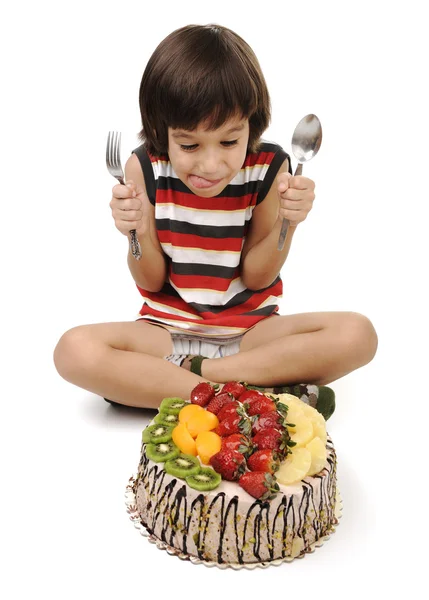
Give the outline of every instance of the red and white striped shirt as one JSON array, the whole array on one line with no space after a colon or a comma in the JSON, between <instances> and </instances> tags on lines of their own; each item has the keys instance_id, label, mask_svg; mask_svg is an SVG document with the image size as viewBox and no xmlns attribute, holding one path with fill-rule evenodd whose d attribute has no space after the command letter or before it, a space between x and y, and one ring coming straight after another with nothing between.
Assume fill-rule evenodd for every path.
<instances>
[{"instance_id":1,"label":"red and white striped shirt","mask_svg":"<svg viewBox=\"0 0 429 600\"><path fill-rule=\"evenodd\" d=\"M162 324L170 331L220 338L242 334L261 320L278 312L278 300L282 295L282 282L279 275L267 288L255 291L247 289L240 276L240 256L254 208L265 198L284 160L289 157L280 146L263 141L257 153L248 153L240 171L218 196L211 198L202 198L192 192L176 175L167 155L160 157L150 156L142 145L134 151L141 164L149 199L155 207L156 229L161 246L168 259L168 271L166 283L159 292L150 292L138 287L145 302L140 311L141 318Z\"/></svg>"}]
</instances>

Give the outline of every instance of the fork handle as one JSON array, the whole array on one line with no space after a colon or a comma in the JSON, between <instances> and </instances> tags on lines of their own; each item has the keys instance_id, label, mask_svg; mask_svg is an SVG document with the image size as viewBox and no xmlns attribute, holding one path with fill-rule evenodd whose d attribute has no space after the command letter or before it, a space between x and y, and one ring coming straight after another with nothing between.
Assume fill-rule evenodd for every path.
<instances>
[{"instance_id":1,"label":"fork handle","mask_svg":"<svg viewBox=\"0 0 429 600\"><path fill-rule=\"evenodd\" d=\"M140 260L142 256L140 244L136 234L136 230L132 229L131 231L130 229L130 248L132 255L136 260Z\"/></svg>"},{"instance_id":2,"label":"fork handle","mask_svg":"<svg viewBox=\"0 0 429 600\"><path fill-rule=\"evenodd\" d=\"M278 251L282 250L284 246L287 233L289 226L289 221L285 218L284 217L282 224L281 230L279 235L278 246ZM302 174L302 163L299 163L296 168L294 175L294 176L298 176Z\"/></svg>"}]
</instances>

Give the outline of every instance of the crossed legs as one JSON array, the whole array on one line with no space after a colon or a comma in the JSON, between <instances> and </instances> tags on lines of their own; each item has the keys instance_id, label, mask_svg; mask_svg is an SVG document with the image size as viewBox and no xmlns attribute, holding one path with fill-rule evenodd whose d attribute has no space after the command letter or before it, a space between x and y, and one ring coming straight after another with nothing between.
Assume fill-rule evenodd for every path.
<instances>
[{"instance_id":1,"label":"crossed legs","mask_svg":"<svg viewBox=\"0 0 429 600\"><path fill-rule=\"evenodd\" d=\"M172 353L172 343L170 335L166 330L143 321L86 325L71 329L62 336L55 349L54 359L57 370L64 379L91 392L129 406L157 408L163 397L176 396L188 398L192 389L202 380L223 383L232 380L244 380L253 385L268 386L303 382L324 385L370 362L376 353L377 337L370 320L356 313L334 313L313 313L271 317L259 323L242 338L239 354L217 359L205 359L202 364L202 378L163 359L167 355Z\"/></svg>"}]
</instances>

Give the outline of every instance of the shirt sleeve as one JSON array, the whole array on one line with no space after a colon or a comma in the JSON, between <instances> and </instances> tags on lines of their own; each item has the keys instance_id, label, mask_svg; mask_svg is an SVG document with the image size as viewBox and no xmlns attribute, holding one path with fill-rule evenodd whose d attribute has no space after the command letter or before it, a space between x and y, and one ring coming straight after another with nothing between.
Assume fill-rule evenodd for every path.
<instances>
[{"instance_id":1,"label":"shirt sleeve","mask_svg":"<svg viewBox=\"0 0 429 600\"><path fill-rule=\"evenodd\" d=\"M291 175L292 173L291 162L289 154L284 151L282 147L276 144L270 144L270 146L275 153L273 158L270 163L258 193L256 204L262 202L268 193L276 177L281 166L286 159L288 159L288 170Z\"/></svg>"},{"instance_id":2,"label":"shirt sleeve","mask_svg":"<svg viewBox=\"0 0 429 600\"><path fill-rule=\"evenodd\" d=\"M153 206L155 205L156 193L156 183L151 161L143 144L137 148L131 153L135 153L140 163L142 170L145 182L146 190L149 200Z\"/></svg>"}]
</instances>

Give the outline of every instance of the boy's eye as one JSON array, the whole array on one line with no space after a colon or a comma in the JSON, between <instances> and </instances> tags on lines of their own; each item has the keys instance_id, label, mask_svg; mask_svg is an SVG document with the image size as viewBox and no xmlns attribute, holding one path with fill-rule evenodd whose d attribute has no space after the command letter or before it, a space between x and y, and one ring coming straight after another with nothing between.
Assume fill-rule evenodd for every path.
<instances>
[{"instance_id":1,"label":"boy's eye","mask_svg":"<svg viewBox=\"0 0 429 600\"><path fill-rule=\"evenodd\" d=\"M233 146L237 144L238 140L234 140L230 141L226 141L222 142L222 145L229 147Z\"/></svg>"},{"instance_id":2,"label":"boy's eye","mask_svg":"<svg viewBox=\"0 0 429 600\"><path fill-rule=\"evenodd\" d=\"M180 148L185 151L190 151L194 150L197 146L197 144L189 145L182 145L181 143Z\"/></svg>"}]
</instances>

